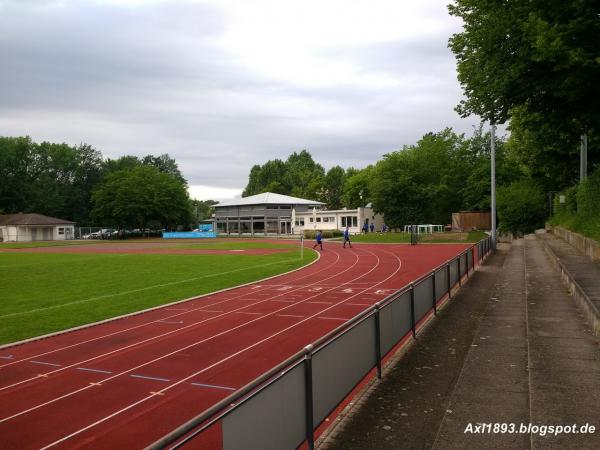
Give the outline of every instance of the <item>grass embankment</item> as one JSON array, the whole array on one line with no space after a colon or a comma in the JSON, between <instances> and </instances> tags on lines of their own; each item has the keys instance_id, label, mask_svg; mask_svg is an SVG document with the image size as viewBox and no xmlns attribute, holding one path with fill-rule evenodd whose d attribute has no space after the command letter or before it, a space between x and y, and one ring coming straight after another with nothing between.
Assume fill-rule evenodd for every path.
<instances>
[{"instance_id":1,"label":"grass embankment","mask_svg":"<svg viewBox=\"0 0 600 450\"><path fill-rule=\"evenodd\" d=\"M548 222L553 226L559 226L568 230L581 234L594 240L600 243L600 219L598 218L583 217L573 214L564 213L554 217Z\"/></svg>"},{"instance_id":2,"label":"grass embankment","mask_svg":"<svg viewBox=\"0 0 600 450\"><path fill-rule=\"evenodd\" d=\"M234 255L151 255L129 254L68 254L0 253L0 299L0 344L12 342L97 321L246 283L292 270L316 259L316 252L304 251L304 260L300 260L300 256L296 246L291 246L289 252L264 255L246 255L242 252ZM235 248L248 248L248 244Z\"/></svg>"},{"instance_id":3,"label":"grass embankment","mask_svg":"<svg viewBox=\"0 0 600 450\"><path fill-rule=\"evenodd\" d=\"M419 235L419 243L476 243L488 236L484 231L473 231L468 233L446 232L442 233L424 234ZM370 233L351 236L351 242L376 243L410 243L410 233L398 232L399 233L390 232L385 233Z\"/></svg>"}]
</instances>

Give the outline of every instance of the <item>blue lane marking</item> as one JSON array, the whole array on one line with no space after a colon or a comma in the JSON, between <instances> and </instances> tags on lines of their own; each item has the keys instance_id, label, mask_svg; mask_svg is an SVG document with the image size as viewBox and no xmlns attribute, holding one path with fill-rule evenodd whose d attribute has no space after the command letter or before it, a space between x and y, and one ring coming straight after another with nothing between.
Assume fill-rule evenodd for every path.
<instances>
[{"instance_id":1,"label":"blue lane marking","mask_svg":"<svg viewBox=\"0 0 600 450\"><path fill-rule=\"evenodd\" d=\"M79 367L78 366L77 370L87 371L101 373L105 374L109 374L113 373L111 371L96 369Z\"/></svg>"},{"instance_id":2,"label":"blue lane marking","mask_svg":"<svg viewBox=\"0 0 600 450\"><path fill-rule=\"evenodd\" d=\"M227 387L215 385L205 384L192 382L191 385L202 387L214 388L218 389L222 389L227 390L234 391L237 389L235 388Z\"/></svg>"},{"instance_id":3,"label":"blue lane marking","mask_svg":"<svg viewBox=\"0 0 600 450\"><path fill-rule=\"evenodd\" d=\"M0 356L0 359L14 359L14 356L13 355L10 355L6 356Z\"/></svg>"},{"instance_id":4,"label":"blue lane marking","mask_svg":"<svg viewBox=\"0 0 600 450\"><path fill-rule=\"evenodd\" d=\"M47 365L57 367L61 367L61 365L59 364L51 363L42 361L32 360L29 362L36 364Z\"/></svg>"},{"instance_id":5,"label":"blue lane marking","mask_svg":"<svg viewBox=\"0 0 600 450\"><path fill-rule=\"evenodd\" d=\"M137 375L133 374L129 376L131 377L145 379L159 381L163 381L167 382L171 380L163 378L157 377L153 377L149 376Z\"/></svg>"}]
</instances>

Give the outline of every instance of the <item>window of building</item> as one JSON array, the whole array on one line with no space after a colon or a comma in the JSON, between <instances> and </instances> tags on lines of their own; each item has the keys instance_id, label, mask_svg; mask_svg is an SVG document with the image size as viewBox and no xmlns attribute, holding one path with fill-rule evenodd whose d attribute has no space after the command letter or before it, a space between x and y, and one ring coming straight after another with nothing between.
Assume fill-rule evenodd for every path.
<instances>
[{"instance_id":1,"label":"window of building","mask_svg":"<svg viewBox=\"0 0 600 450\"><path fill-rule=\"evenodd\" d=\"M299 219L295 221L295 226L304 226L304 219L302 218L303 219Z\"/></svg>"},{"instance_id":2,"label":"window of building","mask_svg":"<svg viewBox=\"0 0 600 450\"><path fill-rule=\"evenodd\" d=\"M65 231L65 228L58 228L58 234L60 235L64 235Z\"/></svg>"},{"instance_id":3,"label":"window of building","mask_svg":"<svg viewBox=\"0 0 600 450\"><path fill-rule=\"evenodd\" d=\"M321 218L319 217L317 217L316 220L317 223L320 223L321 222Z\"/></svg>"},{"instance_id":4,"label":"window of building","mask_svg":"<svg viewBox=\"0 0 600 450\"><path fill-rule=\"evenodd\" d=\"M313 223L314 221L312 217L310 217L309 220L310 223Z\"/></svg>"}]
</instances>

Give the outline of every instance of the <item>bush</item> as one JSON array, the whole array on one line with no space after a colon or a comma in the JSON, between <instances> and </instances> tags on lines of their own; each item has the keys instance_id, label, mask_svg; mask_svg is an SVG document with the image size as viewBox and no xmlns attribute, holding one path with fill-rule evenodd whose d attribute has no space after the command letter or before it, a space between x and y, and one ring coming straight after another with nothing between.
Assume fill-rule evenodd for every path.
<instances>
[{"instance_id":1,"label":"bush","mask_svg":"<svg viewBox=\"0 0 600 450\"><path fill-rule=\"evenodd\" d=\"M341 237L344 236L342 232L338 230L322 230L322 239ZM319 230L304 230L304 238L307 239L315 239L316 235Z\"/></svg>"},{"instance_id":2,"label":"bush","mask_svg":"<svg viewBox=\"0 0 600 450\"><path fill-rule=\"evenodd\" d=\"M524 179L498 189L497 207L499 222L499 231L505 233L511 233L516 236L522 236L533 231L538 228L543 227L545 216L545 197L540 187L532 180L528 179Z\"/></svg>"},{"instance_id":3,"label":"bush","mask_svg":"<svg viewBox=\"0 0 600 450\"><path fill-rule=\"evenodd\" d=\"M577 191L576 196L577 214L585 218L600 218L600 168L584 180Z\"/></svg>"}]
</instances>

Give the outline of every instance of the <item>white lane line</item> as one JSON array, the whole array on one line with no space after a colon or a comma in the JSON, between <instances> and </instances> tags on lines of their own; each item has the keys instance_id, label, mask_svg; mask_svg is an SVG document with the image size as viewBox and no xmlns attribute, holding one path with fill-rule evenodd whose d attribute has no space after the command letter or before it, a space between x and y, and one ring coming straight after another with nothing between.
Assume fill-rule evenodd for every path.
<instances>
[{"instance_id":1,"label":"white lane line","mask_svg":"<svg viewBox=\"0 0 600 450\"><path fill-rule=\"evenodd\" d=\"M172 321L162 320L157 321L161 323L172 324L182 324L185 322L181 321Z\"/></svg>"},{"instance_id":2,"label":"white lane line","mask_svg":"<svg viewBox=\"0 0 600 450\"><path fill-rule=\"evenodd\" d=\"M108 374L112 374L112 372L110 371L98 369L88 368L81 367L77 367L76 370L86 371L98 373Z\"/></svg>"},{"instance_id":3,"label":"white lane line","mask_svg":"<svg viewBox=\"0 0 600 450\"><path fill-rule=\"evenodd\" d=\"M256 312L240 311L236 311L237 314L241 314L254 315L263 315L263 313Z\"/></svg>"},{"instance_id":4,"label":"white lane line","mask_svg":"<svg viewBox=\"0 0 600 450\"><path fill-rule=\"evenodd\" d=\"M234 391L237 389L235 388L227 387L223 386L207 384L192 382L191 385L201 387L205 387L210 388L227 390Z\"/></svg>"},{"instance_id":5,"label":"white lane line","mask_svg":"<svg viewBox=\"0 0 600 450\"><path fill-rule=\"evenodd\" d=\"M318 319L329 320L343 321L345 322L349 320L350 320L350 318L346 318L330 317L317 317Z\"/></svg>"},{"instance_id":6,"label":"white lane line","mask_svg":"<svg viewBox=\"0 0 600 450\"><path fill-rule=\"evenodd\" d=\"M285 314L277 314L277 316L282 317L300 318L306 317L301 315Z\"/></svg>"},{"instance_id":7,"label":"white lane line","mask_svg":"<svg viewBox=\"0 0 600 450\"><path fill-rule=\"evenodd\" d=\"M52 366L57 367L63 367L59 364L57 364L48 362L33 360L31 360L30 363L44 365Z\"/></svg>"},{"instance_id":8,"label":"white lane line","mask_svg":"<svg viewBox=\"0 0 600 450\"><path fill-rule=\"evenodd\" d=\"M10 355L6 356L0 356L0 359L6 359L10 360L15 358L14 357L13 355Z\"/></svg>"},{"instance_id":9,"label":"white lane line","mask_svg":"<svg viewBox=\"0 0 600 450\"><path fill-rule=\"evenodd\" d=\"M170 385L151 395L141 399L70 434L45 446L40 450L45 450L63 442L108 420L143 403L157 395L163 394L167 391L183 383L188 381L192 378L213 368L267 341L315 317L322 313L332 309L340 304L336 304L283 329L252 344L196 372ZM386 281L397 273L400 269L402 264L400 258L392 254L400 263L397 269L389 276L383 280L375 284L375 286ZM174 354L180 351L204 342L213 338L209 338L187 346L182 349L172 352ZM368 274L379 266L379 258L375 255L377 259L377 264L370 270L366 272L363 276ZM267 316L252 320L243 325L233 328L235 329L262 319ZM76 391L88 390L89 386ZM1 419L0 423L11 418ZM119 375L103 380L107 381ZM62 396L65 397L73 394L73 393ZM219 334L227 334L227 331ZM149 364L155 361L151 361L145 364ZM165 356L156 359L163 359ZM46 403L54 402L54 400ZM19 412L17 415L23 414ZM357 293L355 296L361 294ZM342 300L342 303L346 300Z\"/></svg>"},{"instance_id":10,"label":"white lane line","mask_svg":"<svg viewBox=\"0 0 600 450\"><path fill-rule=\"evenodd\" d=\"M221 310L207 310L201 309L197 311L201 312L216 313L222 313L225 311ZM229 301L228 299L227 301Z\"/></svg>"},{"instance_id":11,"label":"white lane line","mask_svg":"<svg viewBox=\"0 0 600 450\"><path fill-rule=\"evenodd\" d=\"M272 299L274 300L269 300L274 302L291 303L296 303L296 300L292 300L278 299Z\"/></svg>"},{"instance_id":12,"label":"white lane line","mask_svg":"<svg viewBox=\"0 0 600 450\"><path fill-rule=\"evenodd\" d=\"M137 378L142 379L157 381L169 382L170 380L165 378L148 376L142 375L132 374L128 375L133 378Z\"/></svg>"}]
</instances>

